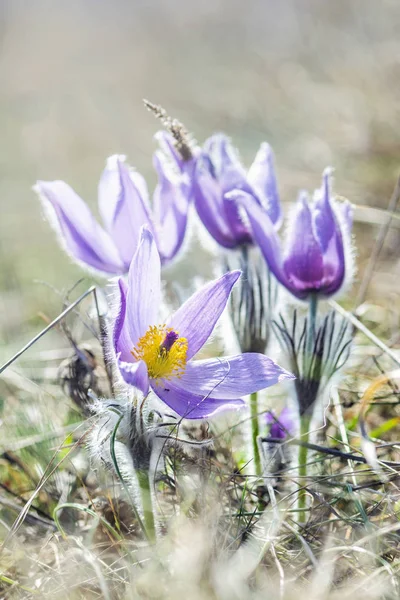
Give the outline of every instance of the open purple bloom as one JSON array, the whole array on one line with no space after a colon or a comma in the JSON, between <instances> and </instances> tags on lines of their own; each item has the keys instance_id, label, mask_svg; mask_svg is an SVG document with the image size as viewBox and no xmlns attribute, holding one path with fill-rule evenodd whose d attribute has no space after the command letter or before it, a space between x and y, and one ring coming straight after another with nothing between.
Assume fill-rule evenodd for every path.
<instances>
[{"instance_id":1,"label":"open purple bloom","mask_svg":"<svg viewBox=\"0 0 400 600\"><path fill-rule=\"evenodd\" d=\"M154 197L155 210L152 216L149 210L148 195L146 183L141 175L125 165L123 156L115 155L109 158L100 180L98 191L99 210L104 227L99 224L84 201L63 181L44 182L39 180L35 187L46 208L52 209L48 214L55 226L66 250L73 258L88 267L107 274L122 274L127 273L138 244L141 226L145 225L152 231L157 242L163 266L175 258L182 245L186 229L188 210L188 200L182 185L182 178L168 167L163 157L156 153L154 161L158 176L158 183Z\"/></svg>"},{"instance_id":2,"label":"open purple bloom","mask_svg":"<svg viewBox=\"0 0 400 600\"><path fill-rule=\"evenodd\" d=\"M283 440L289 435L295 435L295 425L292 412L286 406L281 412L278 418L272 415L271 412L266 413L266 421L267 425L270 425L269 436L267 437L274 439L279 439Z\"/></svg>"},{"instance_id":3,"label":"open purple bloom","mask_svg":"<svg viewBox=\"0 0 400 600\"><path fill-rule=\"evenodd\" d=\"M196 209L201 220L211 235L221 246L231 249L246 244L253 244L253 236L247 223L243 220L240 208L235 201L226 196L233 190L240 190L250 195L261 210L266 212L274 227L279 228L281 220L281 208L274 169L272 152L268 144L262 144L250 169L245 171L227 137L218 133L206 141L203 150L196 163L193 184L193 192Z\"/></svg>"},{"instance_id":4,"label":"open purple bloom","mask_svg":"<svg viewBox=\"0 0 400 600\"><path fill-rule=\"evenodd\" d=\"M240 275L239 271L231 272L205 286L186 301L184 305L161 325L158 314L161 299L160 276L160 259L153 236L148 229L142 228L140 243L131 263L127 285L121 277L119 283L119 312L114 324L113 339L114 348L120 372L125 382L139 389L145 395L152 389L156 395L180 416L192 419L206 418L223 409L244 406L241 397L294 377L262 354L250 353L230 357L200 360L192 360L208 339L225 307L232 288Z\"/></svg>"},{"instance_id":5,"label":"open purple bloom","mask_svg":"<svg viewBox=\"0 0 400 600\"><path fill-rule=\"evenodd\" d=\"M350 245L350 240L352 221L351 205L346 201L338 202L331 198L330 183L331 170L324 171L322 188L316 192L314 200L310 202L306 192L301 193L289 222L288 235L283 250L278 236L271 220L251 195L237 190L230 195L246 210L251 226L253 236L260 248L271 271L280 283L299 299L305 299L311 295L330 296L339 291L352 269L351 255L346 250Z\"/></svg>"}]
</instances>

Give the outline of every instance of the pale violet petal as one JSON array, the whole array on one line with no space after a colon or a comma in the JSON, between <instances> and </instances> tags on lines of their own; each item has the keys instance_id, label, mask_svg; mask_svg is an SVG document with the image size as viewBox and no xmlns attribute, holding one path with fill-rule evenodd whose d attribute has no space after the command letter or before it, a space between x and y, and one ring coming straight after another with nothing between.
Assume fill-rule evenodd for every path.
<instances>
[{"instance_id":1,"label":"pale violet petal","mask_svg":"<svg viewBox=\"0 0 400 600\"><path fill-rule=\"evenodd\" d=\"M236 282L240 275L240 271L233 271L226 274L220 278L207 284L194 294L173 314L168 323L168 325L182 337L186 338L188 342L188 347L187 356L188 360L194 356L201 348L209 338L228 301L232 288Z\"/></svg>"},{"instance_id":2,"label":"pale violet petal","mask_svg":"<svg viewBox=\"0 0 400 600\"><path fill-rule=\"evenodd\" d=\"M124 266L117 249L109 234L97 223L86 203L79 197L69 185L62 181L47 182L43 181L38 181L34 189L39 195L46 210L47 215L55 227L66 250L72 257L92 268L108 274L123 274Z\"/></svg>"}]
</instances>

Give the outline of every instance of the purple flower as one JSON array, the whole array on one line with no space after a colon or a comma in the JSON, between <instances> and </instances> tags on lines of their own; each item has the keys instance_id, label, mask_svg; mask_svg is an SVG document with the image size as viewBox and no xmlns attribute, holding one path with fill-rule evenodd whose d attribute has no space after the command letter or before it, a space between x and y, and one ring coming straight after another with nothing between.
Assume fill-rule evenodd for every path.
<instances>
[{"instance_id":1,"label":"purple flower","mask_svg":"<svg viewBox=\"0 0 400 600\"><path fill-rule=\"evenodd\" d=\"M281 412L278 419L270 412L266 413L266 421L267 425L271 425L270 428L268 437L274 439L285 439L289 435L294 435L295 431L295 425L292 412L286 406Z\"/></svg>"},{"instance_id":2,"label":"purple flower","mask_svg":"<svg viewBox=\"0 0 400 600\"><path fill-rule=\"evenodd\" d=\"M250 195L261 210L266 212L274 227L279 228L281 220L281 209L273 163L272 151L267 143L262 144L248 172L244 169L228 139L223 135L217 134L207 140L202 153L197 160L194 172L193 192L196 209L201 220L211 235L221 246L231 249L246 244L253 244L253 238L251 230L243 219L240 209L234 200L228 199L227 194L233 190L241 190Z\"/></svg>"},{"instance_id":3,"label":"purple flower","mask_svg":"<svg viewBox=\"0 0 400 600\"><path fill-rule=\"evenodd\" d=\"M188 209L188 200L182 185L182 178L172 172L162 155L155 153L154 163L158 176L158 183L154 197L154 215L150 215L147 186L142 176L125 165L123 156L115 155L109 158L99 183L98 194L99 209L104 228L97 222L85 202L63 181L44 182L39 180L35 187L46 209L50 208L48 215L54 225L67 252L76 260L88 267L107 274L123 274L128 272L131 261L138 245L141 226L145 225L152 231L157 243L163 265L168 264L178 253L182 245L186 229Z\"/></svg>"},{"instance_id":4,"label":"purple flower","mask_svg":"<svg viewBox=\"0 0 400 600\"><path fill-rule=\"evenodd\" d=\"M193 296L167 320L160 324L158 313L161 299L160 276L160 258L151 232L143 227L140 243L131 263L127 285L121 277L119 283L119 312L114 324L113 343L119 369L125 382L139 389L145 395L152 389L156 395L180 416L192 419L206 418L225 408L238 408L244 405L240 397L270 386L293 376L262 354L250 353L231 357L200 360L192 360L208 339L225 307L232 288L240 275L239 271L231 272L205 286Z\"/></svg>"},{"instance_id":5,"label":"purple flower","mask_svg":"<svg viewBox=\"0 0 400 600\"><path fill-rule=\"evenodd\" d=\"M280 283L299 299L305 299L311 295L331 296L340 290L344 283L346 277L351 276L352 266L351 251L347 251L351 245L351 237L352 215L351 206L347 201L338 202L331 199L330 183L331 169L325 169L322 188L316 192L314 201L310 202L306 192L301 193L290 219L286 243L283 250L278 236L271 220L251 195L235 191L230 195L246 210L251 226L253 236L259 246L270 269Z\"/></svg>"}]
</instances>

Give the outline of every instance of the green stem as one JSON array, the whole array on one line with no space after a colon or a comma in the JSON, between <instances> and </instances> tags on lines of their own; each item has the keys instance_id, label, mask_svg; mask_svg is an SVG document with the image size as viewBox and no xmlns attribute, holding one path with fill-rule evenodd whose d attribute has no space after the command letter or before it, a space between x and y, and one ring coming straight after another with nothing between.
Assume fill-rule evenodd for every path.
<instances>
[{"instance_id":1,"label":"green stem","mask_svg":"<svg viewBox=\"0 0 400 600\"><path fill-rule=\"evenodd\" d=\"M149 471L141 470L137 470L136 473L139 485L141 495L143 511L144 522L147 535L150 542L155 542L156 537L156 533L152 501L151 489L150 484Z\"/></svg>"},{"instance_id":2,"label":"green stem","mask_svg":"<svg viewBox=\"0 0 400 600\"><path fill-rule=\"evenodd\" d=\"M298 520L300 524L305 525L307 516L306 512L307 504L307 495L306 490L302 488L306 485L307 469L308 448L304 446L299 446L299 452L298 457L299 487L300 485L298 500L299 518ZM311 417L308 413L300 417L300 438L302 442L309 442L309 434Z\"/></svg>"},{"instance_id":3,"label":"green stem","mask_svg":"<svg viewBox=\"0 0 400 600\"><path fill-rule=\"evenodd\" d=\"M258 413L258 409L257 392L253 392L250 397L251 426L252 446L255 470L256 476L261 476L262 473L261 468L261 463L258 446L259 426Z\"/></svg>"}]
</instances>

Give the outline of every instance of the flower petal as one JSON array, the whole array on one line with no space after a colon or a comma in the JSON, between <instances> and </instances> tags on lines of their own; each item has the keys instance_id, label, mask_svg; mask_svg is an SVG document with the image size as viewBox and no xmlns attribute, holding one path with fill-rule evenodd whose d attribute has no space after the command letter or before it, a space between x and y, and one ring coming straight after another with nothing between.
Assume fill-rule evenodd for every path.
<instances>
[{"instance_id":1,"label":"flower petal","mask_svg":"<svg viewBox=\"0 0 400 600\"><path fill-rule=\"evenodd\" d=\"M152 230L152 225L143 194L146 188L145 183L140 174L130 170L123 162L125 157L120 155L113 155L108 159L99 184L98 194L99 208L106 228L113 238L125 265L127 271L138 245L141 225L146 225Z\"/></svg>"},{"instance_id":2,"label":"flower petal","mask_svg":"<svg viewBox=\"0 0 400 600\"><path fill-rule=\"evenodd\" d=\"M222 134L216 134L207 139L204 145L204 152L209 158L214 168L214 175L221 187L222 195L234 189L241 189L251 194L251 190L247 182L246 172L238 157L237 153L233 147L228 137Z\"/></svg>"},{"instance_id":3,"label":"flower petal","mask_svg":"<svg viewBox=\"0 0 400 600\"><path fill-rule=\"evenodd\" d=\"M220 412L227 410L245 408L245 403L240 399L231 400L223 399L219 399L198 395L179 387L179 380L175 379L174 381L161 380L156 383L152 381L152 387L157 396L180 416L189 419L201 419L210 417Z\"/></svg>"},{"instance_id":4,"label":"flower petal","mask_svg":"<svg viewBox=\"0 0 400 600\"><path fill-rule=\"evenodd\" d=\"M126 305L127 285L121 277L118 281L119 303L117 317L114 324L113 331L113 344L116 355L122 360L128 362L133 360L131 352L134 346L129 334L126 316Z\"/></svg>"},{"instance_id":5,"label":"flower petal","mask_svg":"<svg viewBox=\"0 0 400 600\"><path fill-rule=\"evenodd\" d=\"M126 362L118 359L118 367L123 378L126 383L138 389L145 395L147 395L149 391L149 383L148 372L146 364L144 361L132 362Z\"/></svg>"},{"instance_id":6,"label":"flower petal","mask_svg":"<svg viewBox=\"0 0 400 600\"><path fill-rule=\"evenodd\" d=\"M188 342L187 359L191 358L200 350L211 334L226 305L233 286L236 282L240 275L240 271L231 271L218 279L209 283L189 298L172 316L169 321L168 326L178 333L180 337L186 338Z\"/></svg>"},{"instance_id":7,"label":"flower petal","mask_svg":"<svg viewBox=\"0 0 400 600\"><path fill-rule=\"evenodd\" d=\"M316 198L313 213L315 232L316 237L324 254L329 246L330 241L337 233L338 229L338 225L332 208L330 196L330 179L331 171L330 169L326 169L323 175L323 184L320 190L316 191Z\"/></svg>"},{"instance_id":8,"label":"flower petal","mask_svg":"<svg viewBox=\"0 0 400 600\"><path fill-rule=\"evenodd\" d=\"M184 374L175 382L176 386L200 396L208 396L219 399L237 399L266 388L288 379L294 379L293 375L286 371L265 355L258 353L243 353L235 356L192 361L188 362Z\"/></svg>"},{"instance_id":9,"label":"flower petal","mask_svg":"<svg viewBox=\"0 0 400 600\"><path fill-rule=\"evenodd\" d=\"M260 249L267 263L270 270L279 282L284 286L289 287L290 283L283 269L282 257L279 238L272 222L265 209L250 195L237 190L233 190L228 197L233 199L242 206L245 210L249 219L253 237Z\"/></svg>"},{"instance_id":10,"label":"flower petal","mask_svg":"<svg viewBox=\"0 0 400 600\"><path fill-rule=\"evenodd\" d=\"M138 249L133 257L128 276L127 309L127 324L130 337L135 346L138 341L146 332L150 325L156 325L161 298L160 273L160 257L152 234L147 228L142 227Z\"/></svg>"},{"instance_id":11,"label":"flower petal","mask_svg":"<svg viewBox=\"0 0 400 600\"><path fill-rule=\"evenodd\" d=\"M314 234L312 216L307 197L305 194L301 194L296 207L292 215L287 242L288 253L284 261L284 269L287 277L290 281L290 291L301 297L305 297L311 292L318 292L321 288L323 282L324 268L322 250Z\"/></svg>"},{"instance_id":12,"label":"flower petal","mask_svg":"<svg viewBox=\"0 0 400 600\"><path fill-rule=\"evenodd\" d=\"M272 222L278 229L282 221L282 213L277 183L274 166L273 152L269 144L263 142L248 172L248 181L258 194L261 199L266 199L262 203L265 207Z\"/></svg>"},{"instance_id":13,"label":"flower petal","mask_svg":"<svg viewBox=\"0 0 400 600\"><path fill-rule=\"evenodd\" d=\"M323 253L324 272L322 286L324 293L331 294L338 290L344 281L345 271L345 262L343 240L338 219L334 212L331 202L330 195L330 180L331 170L327 169L324 173L323 178L323 185L315 202L314 213L314 222L315 234Z\"/></svg>"},{"instance_id":14,"label":"flower petal","mask_svg":"<svg viewBox=\"0 0 400 600\"><path fill-rule=\"evenodd\" d=\"M171 261L180 250L184 240L187 222L189 205L189 199L182 186L182 178L173 173L166 163L162 153L156 152L154 155L153 163L158 175L158 183L154 195L154 209L157 216L157 220L159 236L159 241L158 245L162 262L165 264Z\"/></svg>"},{"instance_id":15,"label":"flower petal","mask_svg":"<svg viewBox=\"0 0 400 600\"><path fill-rule=\"evenodd\" d=\"M253 241L249 230L242 217L241 211L234 199L230 197L230 191L223 198L226 220L229 224L230 229L236 241L236 245L247 244L252 244Z\"/></svg>"},{"instance_id":16,"label":"flower petal","mask_svg":"<svg viewBox=\"0 0 400 600\"><path fill-rule=\"evenodd\" d=\"M154 139L158 142L163 153L174 163L177 170L183 172L185 162L182 157L179 153L175 145L175 141L173 137L168 131L160 130L155 134Z\"/></svg>"},{"instance_id":17,"label":"flower petal","mask_svg":"<svg viewBox=\"0 0 400 600\"><path fill-rule=\"evenodd\" d=\"M212 170L212 166L209 160L203 156L197 163L194 171L193 192L195 206L199 217L210 234L221 246L228 248L234 248L236 245L236 241L227 222L224 205L221 187L217 180L213 177Z\"/></svg>"},{"instance_id":18,"label":"flower petal","mask_svg":"<svg viewBox=\"0 0 400 600\"><path fill-rule=\"evenodd\" d=\"M55 216L55 226L69 254L74 258L85 263L92 268L110 274L120 274L124 272L124 267L116 247L108 233L97 223L87 205L74 191L69 185L62 181L56 181L50 182L38 181L34 189L39 195L46 209L50 206L52 210L50 217L54 223Z\"/></svg>"}]
</instances>

